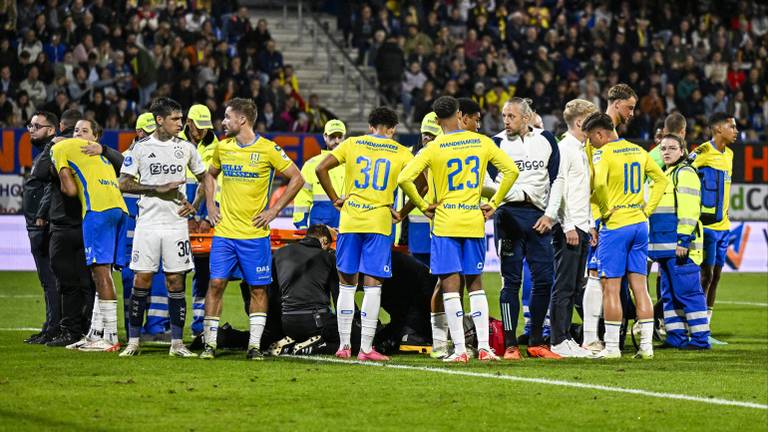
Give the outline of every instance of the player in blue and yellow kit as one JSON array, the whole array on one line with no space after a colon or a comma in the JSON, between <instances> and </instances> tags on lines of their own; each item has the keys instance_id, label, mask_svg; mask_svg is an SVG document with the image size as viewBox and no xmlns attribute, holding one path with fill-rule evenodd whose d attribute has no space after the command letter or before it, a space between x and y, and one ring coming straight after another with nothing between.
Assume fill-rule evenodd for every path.
<instances>
[{"instance_id":1,"label":"player in blue and yellow kit","mask_svg":"<svg viewBox=\"0 0 768 432\"><path fill-rule=\"evenodd\" d=\"M335 119L329 121L325 124L323 136L327 149L306 161L302 167L301 171L306 183L296 197L294 204L293 222L297 229L307 229L310 225L323 224L338 230L339 225L340 213L327 196L315 174L315 170L319 163L323 160L343 141L346 134L346 127L342 121ZM337 167L329 172L334 189L343 191L345 175L344 167Z\"/></svg>"},{"instance_id":2,"label":"player in blue and yellow kit","mask_svg":"<svg viewBox=\"0 0 768 432\"><path fill-rule=\"evenodd\" d=\"M593 147L592 201L596 204L600 211L602 228L599 233L598 248L599 274L602 280L606 348L595 356L601 358L619 358L621 354L619 347L619 336L623 313L620 298L621 278L626 275L635 297L637 314L641 327L641 342L637 357L652 358L653 307L646 286L646 263L648 256L648 216L655 209L665 190L668 180L657 164L648 156L647 152L638 146L618 137L611 119L607 114L594 113L585 119L582 129L587 135ZM649 177L654 181L648 204L644 202L645 177Z\"/></svg>"},{"instance_id":3,"label":"player in blue and yellow kit","mask_svg":"<svg viewBox=\"0 0 768 432\"><path fill-rule=\"evenodd\" d=\"M361 311L361 346L358 356L359 360L385 361L390 358L377 352L372 345L377 325L381 299L382 279L391 277L392 220L400 221L400 214L393 209L398 174L413 157L409 150L392 139L398 123L397 113L386 107L379 107L371 111L368 119L370 134L347 138L316 167L317 178L330 199L341 211L337 249L337 265L340 281L340 290L337 302L337 318L341 341L336 356L340 358L348 358L352 356L350 338L358 274L363 273L364 296ZM329 171L341 164L345 170L345 180L341 198L333 185Z\"/></svg>"},{"instance_id":4,"label":"player in blue and yellow kit","mask_svg":"<svg viewBox=\"0 0 768 432\"><path fill-rule=\"evenodd\" d=\"M468 363L462 322L463 312L459 293L462 275L468 288L472 319L476 327L480 360L498 360L489 347L488 306L481 279L486 250L485 231L485 221L492 216L496 208L517 179L519 172L514 162L488 138L476 133L459 129L459 104L455 98L444 96L436 100L433 107L443 131L430 145L421 151L399 176L398 183L414 204L428 217L433 218L434 222L432 233L430 267L432 273L439 276L443 291L444 307L455 351L443 361ZM486 204L481 204L482 178L490 161L505 176L493 198ZM429 203L420 196L414 181L427 167L432 172L435 203Z\"/></svg>"},{"instance_id":5,"label":"player in blue and yellow kit","mask_svg":"<svg viewBox=\"0 0 768 432\"><path fill-rule=\"evenodd\" d=\"M77 196L82 203L83 219L82 225L86 262L90 268L97 290L99 307L103 324L103 335L101 339L92 340L79 348L84 351L117 351L120 346L117 333L117 304L115 288L111 273L113 265L121 266L126 264L124 249L125 232L127 225L127 209L118 185L115 169L105 156L90 156L82 151L82 147L89 143L85 139L73 138L60 141L51 149L51 157L61 182L61 189L64 194L71 197ZM74 136L88 136L98 138L101 134L100 126L90 120L81 120L76 123Z\"/></svg>"},{"instance_id":6,"label":"player in blue and yellow kit","mask_svg":"<svg viewBox=\"0 0 768 432\"><path fill-rule=\"evenodd\" d=\"M704 255L701 267L701 284L707 296L708 313L710 324L716 296L716 292L726 255L728 244L730 225L728 214L733 163L733 151L728 147L736 142L738 135L735 119L731 115L723 113L715 113L710 120L712 139L698 147L694 152L696 156L692 164L704 178L702 190L702 219L704 223ZM711 343L722 344L721 342L711 338Z\"/></svg>"},{"instance_id":7,"label":"player in blue and yellow kit","mask_svg":"<svg viewBox=\"0 0 768 432\"><path fill-rule=\"evenodd\" d=\"M279 146L254 132L253 127L256 120L257 112L254 102L249 99L234 98L226 103L225 117L222 123L227 137L217 145L210 162L208 173L204 180L206 203L210 220L216 227L210 253L210 282L205 302L204 335L205 348L200 357L204 359L214 359L224 290L232 274L239 267L245 282L249 285L251 295L249 315L250 331L247 359L258 360L264 358L259 345L265 327L268 302L266 287L271 283L271 252L269 224L294 197L303 185L304 181L297 167ZM273 207L269 207L271 186L276 170L290 179L285 190ZM220 208L215 203L216 177L223 175Z\"/></svg>"}]
</instances>

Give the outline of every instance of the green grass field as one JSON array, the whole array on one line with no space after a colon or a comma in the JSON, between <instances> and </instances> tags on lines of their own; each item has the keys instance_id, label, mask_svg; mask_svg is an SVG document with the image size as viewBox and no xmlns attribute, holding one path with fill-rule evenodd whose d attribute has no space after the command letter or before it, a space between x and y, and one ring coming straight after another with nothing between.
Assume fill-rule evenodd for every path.
<instances>
[{"instance_id":1,"label":"green grass field","mask_svg":"<svg viewBox=\"0 0 768 432\"><path fill-rule=\"evenodd\" d=\"M571 360L565 361L527 360L517 363L446 365L420 355L399 355L385 367L337 363L329 359L269 359L262 362L245 362L244 353L223 353L214 361L167 358L167 348L146 348L140 357L123 359L114 354L82 353L21 343L32 331L18 329L39 326L44 310L41 290L33 273L0 273L0 430L239 430L346 430L369 428L376 430L498 430L515 427L521 430L739 430L743 431L768 430L768 276L764 274L727 274L721 284L714 322L715 336L730 343L702 353L658 350L653 361L632 360L628 351L620 361ZM239 291L233 285L227 294L223 319L244 330L248 319L243 315ZM490 299L498 298L498 275L490 274L485 279ZM492 314L498 316L498 302L491 301ZM620 389L641 390L634 394Z\"/></svg>"}]
</instances>

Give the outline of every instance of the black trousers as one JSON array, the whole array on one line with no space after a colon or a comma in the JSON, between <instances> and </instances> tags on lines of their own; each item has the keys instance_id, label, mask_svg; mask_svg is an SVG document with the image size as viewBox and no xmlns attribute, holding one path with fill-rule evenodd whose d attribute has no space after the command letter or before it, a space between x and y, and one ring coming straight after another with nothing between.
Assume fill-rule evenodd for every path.
<instances>
[{"instance_id":1,"label":"black trousers","mask_svg":"<svg viewBox=\"0 0 768 432\"><path fill-rule=\"evenodd\" d=\"M557 345L570 337L570 329L574 307L579 303L579 297L585 278L585 273L589 242L589 235L576 227L579 238L579 244L572 246L567 244L565 235L560 224L553 227L553 244L555 252L555 281L552 293L550 306L551 346Z\"/></svg>"},{"instance_id":2,"label":"black trousers","mask_svg":"<svg viewBox=\"0 0 768 432\"><path fill-rule=\"evenodd\" d=\"M313 336L321 336L326 343L326 347L322 350L316 352L316 354L333 354L338 350L340 342L338 331L338 326L336 316L327 311L319 313L312 311L305 313L287 314L283 313L281 318L283 331L285 335L290 337L297 342L302 342ZM351 336L351 348L353 352L358 352L360 345L361 330L359 318L356 318L353 322Z\"/></svg>"},{"instance_id":3,"label":"black trousers","mask_svg":"<svg viewBox=\"0 0 768 432\"><path fill-rule=\"evenodd\" d=\"M31 250L35 263L38 277L43 289L46 308L46 316L42 330L45 332L57 332L59 328L59 323L61 319L61 304L57 279L52 268L51 257L49 250L51 238L51 234L48 228L28 227L28 235L30 242Z\"/></svg>"},{"instance_id":4,"label":"black trousers","mask_svg":"<svg viewBox=\"0 0 768 432\"><path fill-rule=\"evenodd\" d=\"M327 311L308 311L305 313L285 313L284 311L281 318L282 322L282 329L284 334L298 342L301 342L314 336L323 335L323 328L332 323L335 323L335 318Z\"/></svg>"},{"instance_id":5,"label":"black trousers","mask_svg":"<svg viewBox=\"0 0 768 432\"><path fill-rule=\"evenodd\" d=\"M84 246L81 228L63 228L52 230L50 249L53 271L59 281L62 308L61 323L61 328L76 334L84 334L89 330L95 292L95 286L92 280L90 272L85 262Z\"/></svg>"}]
</instances>

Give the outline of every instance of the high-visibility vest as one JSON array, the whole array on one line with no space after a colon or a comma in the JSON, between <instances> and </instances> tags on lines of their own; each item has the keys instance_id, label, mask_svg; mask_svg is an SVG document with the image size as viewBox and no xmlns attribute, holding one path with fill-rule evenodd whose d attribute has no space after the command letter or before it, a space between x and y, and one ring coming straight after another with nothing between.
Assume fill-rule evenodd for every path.
<instances>
[{"instance_id":1,"label":"high-visibility vest","mask_svg":"<svg viewBox=\"0 0 768 432\"><path fill-rule=\"evenodd\" d=\"M681 163L667 169L665 173L671 180L668 184L658 206L649 219L649 257L653 259L674 258L677 245L683 246L689 249L689 257L697 264L701 264L703 257L703 228L699 219L701 214L701 184L696 170L685 164Z\"/></svg>"},{"instance_id":2,"label":"high-visibility vest","mask_svg":"<svg viewBox=\"0 0 768 432\"><path fill-rule=\"evenodd\" d=\"M321 223L338 229L340 213L333 205L316 176L315 169L331 152L323 149L320 154L313 157L306 161L300 171L306 182L294 199L293 216L293 223L299 229L307 229L310 225ZM337 193L340 195L344 192L345 166L338 166L329 171L331 182Z\"/></svg>"},{"instance_id":3,"label":"high-visibility vest","mask_svg":"<svg viewBox=\"0 0 768 432\"><path fill-rule=\"evenodd\" d=\"M194 145L196 145L197 151L207 169L210 165L214 152L219 141L216 136L212 131L210 132L213 136L212 141L207 145L202 142L196 143L186 136L186 127L178 135L178 137L190 142ZM186 189L187 199L190 203L193 202L199 185L195 176L188 168L187 171L187 180ZM215 198L216 202L220 202L220 192L223 180L223 176L219 175L217 182L217 190ZM201 212L204 212L205 207L204 202L201 206Z\"/></svg>"}]
</instances>

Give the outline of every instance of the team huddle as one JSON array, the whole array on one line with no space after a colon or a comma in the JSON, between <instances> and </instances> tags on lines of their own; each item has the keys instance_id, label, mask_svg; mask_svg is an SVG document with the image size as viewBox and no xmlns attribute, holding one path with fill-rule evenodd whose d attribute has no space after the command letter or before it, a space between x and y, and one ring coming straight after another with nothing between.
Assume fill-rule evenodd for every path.
<instances>
[{"instance_id":1,"label":"team huddle","mask_svg":"<svg viewBox=\"0 0 768 432\"><path fill-rule=\"evenodd\" d=\"M689 155L685 141L685 120L678 114L670 115L652 153L618 136L617 127L631 119L638 98L632 89L621 83L609 90L607 113L600 113L593 103L576 98L563 108L568 131L558 140L544 129L527 99L511 98L502 108L505 130L491 138L478 133L480 108L470 100L441 96L421 124L421 142L412 150L394 140L399 116L385 106L370 111L369 134L349 137L341 120L328 121L323 135L328 149L305 163L301 171L278 145L255 132L256 106L250 99L229 99L222 124L226 136L219 141L212 135L210 113L190 110L196 128L182 130L183 108L170 98L157 98L139 119L142 131L117 165L98 142L99 132L92 121L78 121L74 137L54 143L50 154L64 194L82 201L84 255L97 289L89 333L68 348L110 352L119 351L116 290L110 273L113 265L130 267L132 290L125 303L129 339L119 356L137 356L155 277L161 270L166 282L172 356L212 359L216 356L224 291L229 281L240 278L247 287L249 324L247 359L259 360L266 354L261 342L267 319L267 289L273 278L269 223L292 201L297 229L323 224L336 230L336 265L340 287L334 305L340 340L336 358L352 358L352 330L357 308L354 295L361 288L359 361L388 361L373 345L379 322L383 280L392 277L392 250L399 228L407 221L407 247L438 279L431 301L432 357L447 362L521 360L521 343L530 358L621 358L620 339L629 314L635 315L640 339L636 358L653 359L654 307L646 282L651 260L658 263L666 346L684 349L709 349L711 311L727 244L731 149L737 135L734 118L716 113L710 121L713 137ZM504 351L490 348L489 301L483 288L487 221L493 222L502 278L501 305ZM186 317L185 276L190 270L200 274L203 264L209 272L204 297L194 299L202 320L203 351L197 355L182 343ZM192 255L188 221L196 214L215 229L208 259L202 264ZM525 341L518 337L519 291L528 268L533 282L527 306L530 318ZM476 351L465 340L464 291L476 333ZM288 179L282 194L271 200L276 173ZM574 309L582 316L582 333L576 337L571 330ZM139 197L131 236L127 201ZM202 144L206 129L214 139ZM191 195L187 190L189 182L198 185ZM128 237L133 242L130 251L124 253Z\"/></svg>"}]
</instances>

